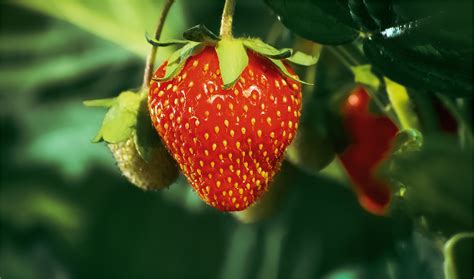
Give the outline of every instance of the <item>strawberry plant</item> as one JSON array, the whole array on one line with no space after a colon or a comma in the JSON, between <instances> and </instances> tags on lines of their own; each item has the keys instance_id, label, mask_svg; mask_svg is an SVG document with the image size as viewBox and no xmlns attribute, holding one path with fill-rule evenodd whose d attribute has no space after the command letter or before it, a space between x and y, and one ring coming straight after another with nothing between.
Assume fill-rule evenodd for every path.
<instances>
[{"instance_id":1,"label":"strawberry plant","mask_svg":"<svg viewBox=\"0 0 474 279\"><path fill-rule=\"evenodd\" d=\"M184 45L173 53L153 75L148 95L148 108L152 122L167 148L201 199L210 205L222 211L237 211L245 209L265 193L283 158L283 153L296 134L301 107L301 81L289 66L288 62L308 66L316 63L317 58L289 49L276 49L258 39L246 38L233 38L232 33L232 19L235 2L229 1L225 5L219 37L200 24L184 32L184 40L162 41L147 39L154 46ZM109 110L103 127L97 138L108 141L114 154L125 153L124 144L116 146L126 140L131 143L131 134L128 130L138 126L135 115L129 120L128 114L138 114L137 102L141 100L139 94L132 94L121 104L127 93L122 93L117 100L117 114L114 106ZM155 166L168 163L163 160L153 166L140 162L133 172L124 169L123 159L115 155L122 172L133 182L139 186L152 183L139 182L135 177L140 176L168 182L167 178L153 177L143 172L147 168L151 174ZM86 105L109 104L111 100L86 101ZM165 155L154 154L151 159L165 158ZM109 133L117 138L105 138ZM109 122L118 123L113 127ZM132 135L139 137L138 131ZM145 76L149 75L147 66ZM140 152L134 152L135 158ZM135 147L140 151L140 145Z\"/></svg>"},{"instance_id":2,"label":"strawberry plant","mask_svg":"<svg viewBox=\"0 0 474 279\"><path fill-rule=\"evenodd\" d=\"M0 213L0 276L15 278L43 277L126 278L453 278L472 278L472 49L472 1L269 0L186 1L182 0L104 1L18 1L0 4L1 29L0 36L0 68L2 143Z\"/></svg>"},{"instance_id":3,"label":"strawberry plant","mask_svg":"<svg viewBox=\"0 0 474 279\"><path fill-rule=\"evenodd\" d=\"M388 215L393 207L410 207L412 186L397 178L398 161L424 152L423 121L434 116L427 111L428 105L419 105L428 97L414 98L418 91L427 91L441 98L454 113L458 113L452 98L470 98L472 94L472 68L465 66L465 55L472 44L449 36L449 31L464 24L464 16L441 27L441 22L454 11L450 5L436 5L436 12L426 18L421 14L411 14L408 3L347 1L346 5L339 1L301 1L267 0L268 5L280 16L283 23L300 36L325 46L355 78L347 84L362 84L350 94L328 94L315 105L302 96L303 87L313 85L301 80L288 63L311 67L317 62L321 48L305 48L314 51L314 56L288 48L278 49L256 38L234 38L232 28L235 1L227 0L223 11L219 36L201 24L183 32L183 39L159 40L160 24L154 38L146 37L153 48L148 60L142 93L129 95L137 100L125 102L123 112L139 115L137 105L147 99L149 116L164 145L196 193L205 203L222 211L242 211L258 202L272 186L273 179L285 157L286 148L297 138L288 151L288 160L309 172L316 173L332 161L336 153L362 207L375 215ZM142 166L132 175L124 169L124 158L116 155L124 152L124 146L136 150L133 155L139 158L140 151L152 148L133 139L141 135L135 127L142 119L125 117L113 111L119 111L122 93L109 111L98 138L108 142L123 173L136 185L146 184L133 178L138 176L168 184L172 181L162 177L152 177L142 172L160 173L168 163L139 162ZM151 76L156 48L179 46ZM467 119L460 127L461 148L471 153L471 129ZM258 205L249 209L250 215L235 215L246 222L254 222L267 214L259 214ZM318 116L337 124L333 127L327 122L317 130L309 128ZM299 131L301 109L305 102L312 112L306 112L303 130ZM85 103L110 105L110 99ZM307 77L313 81L317 72L306 70ZM426 33L437 26L441 28L437 35ZM419 214L427 218L431 215L421 207ZM167 157L155 152L151 159ZM460 74L452 75L451 70L463 69ZM118 122L113 128L106 122ZM467 8L468 4L463 1L460 7ZM120 139L107 139L114 134ZM465 223L468 230L473 223ZM448 44L458 42L454 48ZM155 139L146 142L159 142Z\"/></svg>"},{"instance_id":4,"label":"strawberry plant","mask_svg":"<svg viewBox=\"0 0 474 279\"><path fill-rule=\"evenodd\" d=\"M399 129L394 124L387 116L377 116L370 113L369 108L370 98L367 92L362 88L357 88L350 93L343 105L342 112L347 133L350 138L350 143L344 152L338 156L341 161L353 183L362 206L375 214L383 214L389 205L391 198L391 191L387 183L376 178L376 173L378 165L388 157L396 135Z\"/></svg>"}]
</instances>

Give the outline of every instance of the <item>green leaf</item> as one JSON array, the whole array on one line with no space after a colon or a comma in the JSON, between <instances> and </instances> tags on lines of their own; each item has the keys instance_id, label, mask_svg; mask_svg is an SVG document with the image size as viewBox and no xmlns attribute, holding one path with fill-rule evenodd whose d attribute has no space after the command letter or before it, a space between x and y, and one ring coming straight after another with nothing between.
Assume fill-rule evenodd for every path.
<instances>
[{"instance_id":1,"label":"green leaf","mask_svg":"<svg viewBox=\"0 0 474 279\"><path fill-rule=\"evenodd\" d=\"M152 45L155 46L166 46L175 45L186 44L190 42L189 40L180 40L176 39L166 40L161 40L159 41L149 37L148 33L145 33L146 40Z\"/></svg>"},{"instance_id":2,"label":"green leaf","mask_svg":"<svg viewBox=\"0 0 474 279\"><path fill-rule=\"evenodd\" d=\"M116 103L109 109L104 118L101 129L97 135L93 140L93 142L97 142L103 140L109 143L118 143L126 140L131 137L137 122L137 116L140 104L140 94L128 91L120 94L116 99Z\"/></svg>"},{"instance_id":3,"label":"green leaf","mask_svg":"<svg viewBox=\"0 0 474 279\"><path fill-rule=\"evenodd\" d=\"M393 145L394 154L402 154L408 152L420 151L422 147L423 143L423 137L422 133L418 130L412 129L406 129L399 132L398 133L394 142Z\"/></svg>"},{"instance_id":4,"label":"green leaf","mask_svg":"<svg viewBox=\"0 0 474 279\"><path fill-rule=\"evenodd\" d=\"M356 23L364 29L369 30L375 30L377 26L376 25L373 19L369 16L365 2L367 1L357 0L347 0L347 4L350 11L351 18L352 18L355 23ZM391 1L384 1L382 2L387 2L387 5L391 5Z\"/></svg>"},{"instance_id":5,"label":"green leaf","mask_svg":"<svg viewBox=\"0 0 474 279\"><path fill-rule=\"evenodd\" d=\"M402 203L414 219L423 218L431 231L440 232L447 236L451 235L459 231L472 230L472 155L472 148L462 149L458 144L455 138L441 135L425 136L423 147L418 152L416 148L409 148L404 152L398 152L393 155L386 167L382 168L383 174L403 185L406 190L403 196Z\"/></svg>"},{"instance_id":6,"label":"green leaf","mask_svg":"<svg viewBox=\"0 0 474 279\"><path fill-rule=\"evenodd\" d=\"M219 62L219 66L222 76L223 84L224 88L231 88L235 83L238 79L248 64L248 56L243 44L241 40L228 39L224 39L217 43L216 50Z\"/></svg>"},{"instance_id":7,"label":"green leaf","mask_svg":"<svg viewBox=\"0 0 474 279\"><path fill-rule=\"evenodd\" d=\"M293 52L292 50L287 48L279 50L270 45L265 43L259 39L244 39L243 42L244 46L252 50L257 53L269 58L277 59L281 59L290 57L291 56Z\"/></svg>"},{"instance_id":8,"label":"green leaf","mask_svg":"<svg viewBox=\"0 0 474 279\"><path fill-rule=\"evenodd\" d=\"M200 42L215 43L220 40L220 37L215 34L211 31L205 26L200 24L193 27L187 30L183 33L183 38L187 39L188 40L196 42Z\"/></svg>"},{"instance_id":9,"label":"green leaf","mask_svg":"<svg viewBox=\"0 0 474 279\"><path fill-rule=\"evenodd\" d=\"M244 39L243 42L244 46L259 54L268 58L277 60L284 59L293 63L305 66L308 66L316 64L319 58L319 52L317 56L312 56L299 51L293 52L293 49L286 48L279 50L270 45L265 43L259 39Z\"/></svg>"},{"instance_id":10,"label":"green leaf","mask_svg":"<svg viewBox=\"0 0 474 279\"><path fill-rule=\"evenodd\" d=\"M172 53L168 59L167 58L168 64L168 65L179 62L180 56L181 58L181 53L184 47L179 49L178 49Z\"/></svg>"},{"instance_id":11,"label":"green leaf","mask_svg":"<svg viewBox=\"0 0 474 279\"><path fill-rule=\"evenodd\" d=\"M205 46L205 44L197 42L191 42L183 47L181 50L180 55L180 61L186 60L190 57L200 52Z\"/></svg>"},{"instance_id":12,"label":"green leaf","mask_svg":"<svg viewBox=\"0 0 474 279\"><path fill-rule=\"evenodd\" d=\"M472 37L472 1L465 0L457 1L434 1L423 0L417 1L401 0L396 2L367 0L334 1L330 0L266 0L289 29L310 40L324 44L340 44L350 42L358 36L359 30L368 29L368 33L364 35L364 52L377 71L397 82L420 91L437 92L456 97L465 97L472 96L472 61L474 48Z\"/></svg>"},{"instance_id":13,"label":"green leaf","mask_svg":"<svg viewBox=\"0 0 474 279\"><path fill-rule=\"evenodd\" d=\"M417 115L414 110L413 105L407 90L405 87L385 77L384 76L384 80L386 87L386 91L390 101L392 107L397 116L398 121L401 127L405 129L419 129L420 123Z\"/></svg>"},{"instance_id":14,"label":"green leaf","mask_svg":"<svg viewBox=\"0 0 474 279\"><path fill-rule=\"evenodd\" d=\"M283 24L299 35L307 39L323 44L336 45L350 42L359 36L358 26L352 21L346 1L322 0L266 0L267 3L278 15Z\"/></svg>"},{"instance_id":15,"label":"green leaf","mask_svg":"<svg viewBox=\"0 0 474 279\"><path fill-rule=\"evenodd\" d=\"M286 60L295 64L301 65L304 66L309 66L314 65L318 62L319 58L319 51L317 55L313 56L299 51L295 51L290 57L286 58Z\"/></svg>"},{"instance_id":16,"label":"green leaf","mask_svg":"<svg viewBox=\"0 0 474 279\"><path fill-rule=\"evenodd\" d=\"M116 98L107 98L105 99L87 100L83 102L84 105L88 107L110 107L114 105L117 101Z\"/></svg>"},{"instance_id":17,"label":"green leaf","mask_svg":"<svg viewBox=\"0 0 474 279\"><path fill-rule=\"evenodd\" d=\"M364 51L368 58L378 70L391 79L402 84L418 90L425 90L431 92L437 92L453 96L462 97L472 96L472 72L462 70L463 64L458 64L458 68L447 65L452 64L447 60L438 62L435 58L439 54L434 48L426 48L425 54L419 54L415 53L413 48L409 49L404 49L395 44L381 40L374 40L364 42Z\"/></svg>"},{"instance_id":18,"label":"green leaf","mask_svg":"<svg viewBox=\"0 0 474 279\"><path fill-rule=\"evenodd\" d=\"M91 1L75 0L67 1L47 0L41 1L19 0L14 3L38 11L67 22L71 23L100 37L106 39L126 48L126 49L143 58L149 53L149 46L143 43L143 32L146 30L153 31L156 25L156 20L160 14L164 1L154 1L150 0L123 2L118 5L112 1ZM162 31L161 38L174 38L180 35L179 31L185 28L186 17L184 16L185 4L176 0L167 17L166 24ZM170 55L172 49L164 49L158 53L158 59L163 59Z\"/></svg>"},{"instance_id":19,"label":"green leaf","mask_svg":"<svg viewBox=\"0 0 474 279\"><path fill-rule=\"evenodd\" d=\"M169 58L168 63L166 67L166 71L165 75L161 78L153 78L153 80L163 81L168 80L174 77L181 71L185 64L188 58L198 53L204 49L205 45L202 43L194 42L190 42L184 46L173 53Z\"/></svg>"},{"instance_id":20,"label":"green leaf","mask_svg":"<svg viewBox=\"0 0 474 279\"><path fill-rule=\"evenodd\" d=\"M355 81L357 83L359 83L370 87L372 90L377 91L379 88L381 83L379 78L374 74L372 72L372 66L368 64L364 65L362 65L354 67L350 67L354 75Z\"/></svg>"},{"instance_id":21,"label":"green leaf","mask_svg":"<svg viewBox=\"0 0 474 279\"><path fill-rule=\"evenodd\" d=\"M117 143L125 141L131 137L136 123L136 115L129 113L123 111L116 107L112 107L107 113L104 119L103 126L101 130L101 135L103 140L109 143Z\"/></svg>"},{"instance_id":22,"label":"green leaf","mask_svg":"<svg viewBox=\"0 0 474 279\"><path fill-rule=\"evenodd\" d=\"M281 60L275 59L269 59L277 68L282 74L291 79L298 82L309 85L313 85L310 83L308 83L299 79L297 75L292 75L294 74L289 73L285 65Z\"/></svg>"},{"instance_id":23,"label":"green leaf","mask_svg":"<svg viewBox=\"0 0 474 279\"><path fill-rule=\"evenodd\" d=\"M409 87L422 91L437 92L447 95L458 97L472 96L472 60L474 48L472 37L472 1L411 1L401 0L397 5L398 20L386 28L368 37L364 43L364 52L375 68L391 79Z\"/></svg>"},{"instance_id":24,"label":"green leaf","mask_svg":"<svg viewBox=\"0 0 474 279\"><path fill-rule=\"evenodd\" d=\"M373 21L374 21L379 28L384 28L395 21L395 14L393 10L393 6L392 1L367 0L362 2L364 3L368 13Z\"/></svg>"}]
</instances>

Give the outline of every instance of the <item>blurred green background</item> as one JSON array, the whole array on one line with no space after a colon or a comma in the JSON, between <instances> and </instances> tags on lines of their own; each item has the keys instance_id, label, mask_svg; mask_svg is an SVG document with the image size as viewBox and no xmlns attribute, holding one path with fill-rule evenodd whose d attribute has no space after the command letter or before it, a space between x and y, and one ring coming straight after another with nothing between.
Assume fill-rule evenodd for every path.
<instances>
[{"instance_id":1,"label":"blurred green background","mask_svg":"<svg viewBox=\"0 0 474 279\"><path fill-rule=\"evenodd\" d=\"M105 144L91 144L90 140L99 128L105 111L83 107L82 100L116 96L121 91L140 86L143 73L144 60L149 48L144 38L145 31L152 33L160 11L161 1L16 0L0 2L0 117L1 121L0 264L0 278L215 278L232 279L255 278L443 278L443 258L436 244L415 230L402 210L395 210L391 217L375 217L362 210L344 178L328 169L320 175L309 174L290 164L284 165L280 179L287 192L278 211L271 217L255 224L242 224L232 214L223 214L203 204L182 178L168 189L160 192L144 192L128 183L120 174ZM177 0L166 23L162 38L177 38L187 27L202 23L217 32L223 1L215 1ZM277 23L273 12L262 1L238 0L234 22L236 34L266 38ZM288 30L283 27L279 44L284 44L295 38ZM337 65L326 63L326 73L338 72ZM162 61L169 54L169 50L159 49L158 61Z\"/></svg>"}]
</instances>

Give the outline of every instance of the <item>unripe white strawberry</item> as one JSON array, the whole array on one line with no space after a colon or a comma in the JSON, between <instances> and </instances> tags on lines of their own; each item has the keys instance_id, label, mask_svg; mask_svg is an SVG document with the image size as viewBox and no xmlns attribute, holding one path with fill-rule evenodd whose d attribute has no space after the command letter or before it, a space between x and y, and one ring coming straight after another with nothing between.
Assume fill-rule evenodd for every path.
<instances>
[{"instance_id":1,"label":"unripe white strawberry","mask_svg":"<svg viewBox=\"0 0 474 279\"><path fill-rule=\"evenodd\" d=\"M149 156L149 160L145 161L138 153L133 139L128 139L126 141L114 144L107 144L112 153L122 174L134 185L145 190L158 190L166 187L175 181L178 175L178 170L176 164L169 154L161 144L152 150Z\"/></svg>"}]
</instances>

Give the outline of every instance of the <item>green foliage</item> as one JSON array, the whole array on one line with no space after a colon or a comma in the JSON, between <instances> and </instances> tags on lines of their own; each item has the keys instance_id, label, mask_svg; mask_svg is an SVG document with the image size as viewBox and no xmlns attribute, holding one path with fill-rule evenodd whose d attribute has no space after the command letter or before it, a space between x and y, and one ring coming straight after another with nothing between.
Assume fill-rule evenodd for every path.
<instances>
[{"instance_id":1,"label":"green foliage","mask_svg":"<svg viewBox=\"0 0 474 279\"><path fill-rule=\"evenodd\" d=\"M168 40L161 40L159 41L153 38L150 38L147 32L145 35L147 41L152 45L158 47L162 47L166 46L177 45L186 44L190 42L189 40L172 39Z\"/></svg>"},{"instance_id":2,"label":"green foliage","mask_svg":"<svg viewBox=\"0 0 474 279\"><path fill-rule=\"evenodd\" d=\"M134 92L126 91L128 92L123 92L117 97L113 99L106 99L86 101L83 103L87 106L97 106L109 108L105 116L100 130L93 140L93 142L99 142L103 140L109 143L117 143L125 141L131 137L135 129L137 122L137 117L142 99L140 95Z\"/></svg>"},{"instance_id":3,"label":"green foliage","mask_svg":"<svg viewBox=\"0 0 474 279\"><path fill-rule=\"evenodd\" d=\"M223 39L217 43L216 48L216 52L218 57L219 63L219 67L221 72L223 84L224 88L231 88L239 78L242 73L247 66L249 59L243 44L241 40L229 39Z\"/></svg>"},{"instance_id":4,"label":"green foliage","mask_svg":"<svg viewBox=\"0 0 474 279\"><path fill-rule=\"evenodd\" d=\"M183 47L175 51L167 60L166 72L164 77L154 77L153 80L168 80L176 76L184 66L188 58L199 53L208 45L215 45L215 47L219 62L219 67L222 74L223 84L224 88L232 88L248 64L248 57L246 48L251 50L265 57L276 66L279 71L284 75L296 81L303 83L308 84L289 72L286 66L281 60L285 59L292 63L304 66L310 66L316 64L319 57L306 54L300 51L293 53L292 49L286 48L279 50L265 43L259 39L226 39L222 40L203 25L199 25L185 31L183 35L189 41L181 40L157 41L147 37L147 41L154 46L168 46L178 44L185 44Z\"/></svg>"},{"instance_id":5,"label":"green foliage","mask_svg":"<svg viewBox=\"0 0 474 279\"><path fill-rule=\"evenodd\" d=\"M266 0L291 31L318 42L333 44L351 42L360 49L359 36L369 60L350 70L342 65L333 47L324 47L320 57L310 57L284 48L271 54L282 71L286 70L281 59L305 65L319 62L306 70L295 68L300 76L312 83L311 70L315 73L314 86L305 88L300 129L306 131L306 154L313 162L284 161L278 180L286 191L273 215L252 225L238 223L233 216L215 212L204 205L182 177L167 190L156 193L145 193L131 186L118 172L110 154L103 145L91 145L90 141L103 118L103 110L86 108L80 103L85 99L105 99L91 105L116 106L116 94L141 84L144 59L149 50L142 33L152 31L160 10L156 1L98 1L22 0L15 3L60 19L54 19L1 2L0 63L1 176L0 201L0 267L2 278L51 278L59 276L78 278L141 278L145 277L184 278L443 278L443 257L432 235L454 236L445 245L445 275L463 278L472 274L472 238L459 238L459 231L472 231L472 76L472 24L466 20L472 3L463 1L380 1ZM460 137L445 138L436 134L427 134L424 125L418 130L404 130L398 135L394 154L384 174L400 185L391 215L383 218L372 216L361 210L336 160L320 171L347 142L338 114L341 101L354 86L354 81L373 87L371 93L387 105L382 76L386 76L410 88L409 93L419 95L438 92L459 125ZM186 25L205 23L216 31L222 1L176 1L165 25L162 44L172 45L186 42L168 39L180 34ZM235 31L250 37L261 37L268 32L272 17L264 5L251 0L239 0L236 8ZM146 159L157 138L141 101L137 105L135 140L140 155ZM178 72L184 57L199 50L198 42L174 53L171 48L158 48L158 60L162 61L173 53L168 62L173 66L166 74ZM285 28L274 45L291 46L295 40ZM420 226L425 234L412 224L413 218Z\"/></svg>"},{"instance_id":6,"label":"green foliage","mask_svg":"<svg viewBox=\"0 0 474 279\"><path fill-rule=\"evenodd\" d=\"M412 152L421 150L423 143L423 136L419 130L413 129L406 129L400 131L397 136L393 145L393 154L404 154L408 152Z\"/></svg>"},{"instance_id":7,"label":"green foliage","mask_svg":"<svg viewBox=\"0 0 474 279\"><path fill-rule=\"evenodd\" d=\"M23 0L19 0L14 2L23 6L69 22L100 37L107 39L121 46L139 56L144 58L148 52L149 46L143 43L143 34L147 31L152 32L161 9L155 7L165 1L157 1L148 0L140 1L125 1L119 5L115 2L111 1L99 1L77 0L70 1L54 0L39 1ZM185 27L185 20L180 1L175 1L177 2L171 10L162 33L162 39L177 37ZM158 55L158 58L162 60L170 54L170 50L163 49Z\"/></svg>"},{"instance_id":8,"label":"green foliage","mask_svg":"<svg viewBox=\"0 0 474 279\"><path fill-rule=\"evenodd\" d=\"M253 51L269 58L278 59L283 59L292 56L292 50L290 49L283 49L279 50L266 43L259 39L247 39L243 41L243 42L246 48L253 50Z\"/></svg>"},{"instance_id":9,"label":"green foliage","mask_svg":"<svg viewBox=\"0 0 474 279\"><path fill-rule=\"evenodd\" d=\"M300 51L296 51L289 57L286 59L290 62L298 65L307 66L315 65L318 62L319 58L319 54L318 52L318 56L312 56L307 54Z\"/></svg>"},{"instance_id":10,"label":"green foliage","mask_svg":"<svg viewBox=\"0 0 474 279\"><path fill-rule=\"evenodd\" d=\"M202 25L198 25L186 30L183 34L183 38L187 39L188 40L198 42L206 42L215 44L216 42L220 40L220 37L215 34L206 27L206 26Z\"/></svg>"},{"instance_id":11,"label":"green foliage","mask_svg":"<svg viewBox=\"0 0 474 279\"><path fill-rule=\"evenodd\" d=\"M322 0L300 0L296 1L288 0L266 0L270 7L277 13L284 24L301 36L319 43L333 45L347 43L352 41L358 37L359 33L356 29L356 25L350 17L348 8L344 1Z\"/></svg>"},{"instance_id":12,"label":"green foliage","mask_svg":"<svg viewBox=\"0 0 474 279\"><path fill-rule=\"evenodd\" d=\"M383 39L370 41L364 43L364 51L372 63L386 75L392 79L406 85L417 89L433 91L455 96L472 96L472 70L462 70L462 67L470 60L459 61L456 66L456 61L447 56L440 54L437 50L430 46L426 46L424 50L416 45L409 47L402 48L397 43L387 42ZM462 46L462 49L472 49L472 46ZM464 55L459 56L466 57Z\"/></svg>"},{"instance_id":13,"label":"green foliage","mask_svg":"<svg viewBox=\"0 0 474 279\"><path fill-rule=\"evenodd\" d=\"M434 4L430 1L403 1L378 3L374 1L344 0L340 1L306 0L291 1L283 0L266 0L281 18L283 23L300 35L313 41L325 44L339 44L352 42L361 33L365 53L372 64L385 75L393 80L416 89L432 91L454 96L472 96L472 69L470 65L474 48L472 42L472 1L438 1Z\"/></svg>"},{"instance_id":14,"label":"green foliage","mask_svg":"<svg viewBox=\"0 0 474 279\"><path fill-rule=\"evenodd\" d=\"M162 77L155 77L152 79L161 81L163 80L167 80L171 79L180 73L186 62L188 58L192 56L197 54L204 49L205 45L199 42L189 42L181 48L177 50L169 57L168 62L165 69L166 69L165 75Z\"/></svg>"},{"instance_id":15,"label":"green foliage","mask_svg":"<svg viewBox=\"0 0 474 279\"><path fill-rule=\"evenodd\" d=\"M422 217L426 222L430 231L438 231L449 236L459 231L472 231L472 151L471 147L463 150L453 137L426 137L420 151L419 144L411 144L411 148L404 148L405 152L399 152L394 155L385 174L396 181L402 184L404 188L402 201L412 215Z\"/></svg>"},{"instance_id":16,"label":"green foliage","mask_svg":"<svg viewBox=\"0 0 474 279\"><path fill-rule=\"evenodd\" d=\"M351 69L354 74L354 79L356 83L359 83L369 87L371 89L375 91L379 89L381 82L378 76L375 75L372 71L372 67L369 63L365 65L361 65L353 67L351 67Z\"/></svg>"}]
</instances>

